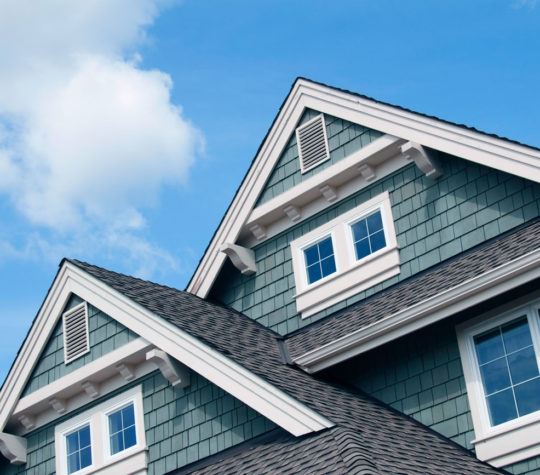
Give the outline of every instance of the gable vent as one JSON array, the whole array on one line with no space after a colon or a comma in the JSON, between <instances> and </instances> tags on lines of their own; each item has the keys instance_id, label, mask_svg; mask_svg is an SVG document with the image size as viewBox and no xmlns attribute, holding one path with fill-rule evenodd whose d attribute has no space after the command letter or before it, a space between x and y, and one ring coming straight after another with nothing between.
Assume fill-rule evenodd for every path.
<instances>
[{"instance_id":1,"label":"gable vent","mask_svg":"<svg viewBox=\"0 0 540 475\"><path fill-rule=\"evenodd\" d=\"M76 359L89 351L88 323L87 312L87 306L85 302L62 314L63 316L64 348L65 362L66 364Z\"/></svg>"},{"instance_id":2,"label":"gable vent","mask_svg":"<svg viewBox=\"0 0 540 475\"><path fill-rule=\"evenodd\" d=\"M328 148L324 116L321 114L296 129L296 134L299 151L301 170L303 173L325 161L330 158Z\"/></svg>"}]
</instances>

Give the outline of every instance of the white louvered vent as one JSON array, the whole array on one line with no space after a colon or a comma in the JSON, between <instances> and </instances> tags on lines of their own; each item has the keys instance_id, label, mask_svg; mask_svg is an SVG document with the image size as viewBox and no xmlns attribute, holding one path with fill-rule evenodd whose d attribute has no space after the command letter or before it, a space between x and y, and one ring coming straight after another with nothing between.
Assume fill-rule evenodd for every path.
<instances>
[{"instance_id":1,"label":"white louvered vent","mask_svg":"<svg viewBox=\"0 0 540 475\"><path fill-rule=\"evenodd\" d=\"M71 309L63 314L64 351L65 359L66 364L76 359L89 351L88 319L87 316L87 306L85 302Z\"/></svg>"},{"instance_id":2,"label":"white louvered vent","mask_svg":"<svg viewBox=\"0 0 540 475\"><path fill-rule=\"evenodd\" d=\"M303 173L311 169L330 158L327 140L324 116L321 114L296 129L296 134L299 151L301 170Z\"/></svg>"}]
</instances>

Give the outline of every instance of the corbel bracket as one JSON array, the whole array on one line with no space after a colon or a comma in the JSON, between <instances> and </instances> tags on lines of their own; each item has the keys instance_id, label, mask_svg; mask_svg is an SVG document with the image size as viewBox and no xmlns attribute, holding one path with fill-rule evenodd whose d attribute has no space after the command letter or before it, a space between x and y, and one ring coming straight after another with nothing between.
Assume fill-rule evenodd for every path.
<instances>
[{"instance_id":1,"label":"corbel bracket","mask_svg":"<svg viewBox=\"0 0 540 475\"><path fill-rule=\"evenodd\" d=\"M57 413L61 415L66 413L67 411L66 400L54 397L48 401L51 406Z\"/></svg>"},{"instance_id":2,"label":"corbel bracket","mask_svg":"<svg viewBox=\"0 0 540 475\"><path fill-rule=\"evenodd\" d=\"M132 381L135 377L134 371L132 366L128 364L124 363L119 363L115 365L115 368L126 381Z\"/></svg>"},{"instance_id":3,"label":"corbel bracket","mask_svg":"<svg viewBox=\"0 0 540 475\"><path fill-rule=\"evenodd\" d=\"M267 236L267 232L265 227L258 224L255 224L249 227L250 230L257 240L261 240L265 238Z\"/></svg>"},{"instance_id":4,"label":"corbel bracket","mask_svg":"<svg viewBox=\"0 0 540 475\"><path fill-rule=\"evenodd\" d=\"M220 250L228 256L233 264L242 274L249 275L255 274L257 271L254 252L250 249L230 243L223 243Z\"/></svg>"},{"instance_id":5,"label":"corbel bracket","mask_svg":"<svg viewBox=\"0 0 540 475\"><path fill-rule=\"evenodd\" d=\"M291 205L287 205L283 210L284 212L293 223L298 222L301 218L301 211L298 207Z\"/></svg>"},{"instance_id":6,"label":"corbel bracket","mask_svg":"<svg viewBox=\"0 0 540 475\"><path fill-rule=\"evenodd\" d=\"M19 465L25 464L27 460L27 441L25 438L2 432L0 432L0 451L4 457L8 459L12 464Z\"/></svg>"},{"instance_id":7,"label":"corbel bracket","mask_svg":"<svg viewBox=\"0 0 540 475\"><path fill-rule=\"evenodd\" d=\"M408 142L401 146L401 151L406 158L415 162L422 172L424 172L428 178L436 179L442 175L442 168L434 153L427 151L424 147L417 143L413 142Z\"/></svg>"},{"instance_id":8,"label":"corbel bracket","mask_svg":"<svg viewBox=\"0 0 540 475\"><path fill-rule=\"evenodd\" d=\"M92 399L94 399L98 397L100 393L99 386L99 385L90 381L86 381L80 384L88 396Z\"/></svg>"},{"instance_id":9,"label":"corbel bracket","mask_svg":"<svg viewBox=\"0 0 540 475\"><path fill-rule=\"evenodd\" d=\"M36 427L35 426L35 419L33 416L26 414L21 414L18 418L20 423L23 425L26 430L31 430Z\"/></svg>"},{"instance_id":10,"label":"corbel bracket","mask_svg":"<svg viewBox=\"0 0 540 475\"><path fill-rule=\"evenodd\" d=\"M327 202L332 203L337 200L338 194L337 196L337 192L335 188L327 184L319 188L319 190L323 196L327 201Z\"/></svg>"},{"instance_id":11,"label":"corbel bracket","mask_svg":"<svg viewBox=\"0 0 540 475\"><path fill-rule=\"evenodd\" d=\"M169 357L164 351L158 349L154 349L146 352L146 360L156 364L164 377L171 382L172 386L176 387L184 388L190 385L190 375L189 371L185 366Z\"/></svg>"}]
</instances>

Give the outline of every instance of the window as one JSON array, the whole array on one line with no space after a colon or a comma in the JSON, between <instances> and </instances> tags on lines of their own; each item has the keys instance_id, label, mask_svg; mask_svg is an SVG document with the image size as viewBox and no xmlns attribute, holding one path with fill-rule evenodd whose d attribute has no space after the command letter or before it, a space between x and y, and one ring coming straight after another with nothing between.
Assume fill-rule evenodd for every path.
<instances>
[{"instance_id":1,"label":"window","mask_svg":"<svg viewBox=\"0 0 540 475\"><path fill-rule=\"evenodd\" d=\"M310 284L330 275L336 271L333 247L331 237L328 237L304 249L304 255L305 259L308 282Z\"/></svg>"},{"instance_id":2,"label":"window","mask_svg":"<svg viewBox=\"0 0 540 475\"><path fill-rule=\"evenodd\" d=\"M146 468L146 450L143 420L141 386L137 386L55 427L56 471L60 474L86 474L114 464L117 473L132 473Z\"/></svg>"},{"instance_id":3,"label":"window","mask_svg":"<svg viewBox=\"0 0 540 475\"><path fill-rule=\"evenodd\" d=\"M305 318L318 312L392 276L399 273L399 256L391 210L389 194L385 192L292 242L291 249L296 287L295 297L298 312Z\"/></svg>"},{"instance_id":4,"label":"window","mask_svg":"<svg viewBox=\"0 0 540 475\"><path fill-rule=\"evenodd\" d=\"M478 456L497 466L503 466L540 453L540 301L509 311L504 312L496 316L492 313L461 325L457 332L476 438L474 442Z\"/></svg>"},{"instance_id":5,"label":"window","mask_svg":"<svg viewBox=\"0 0 540 475\"><path fill-rule=\"evenodd\" d=\"M134 408L133 404L129 404L128 406L114 412L108 416L109 426L110 450L110 454L115 454L135 445L136 443L135 421Z\"/></svg>"},{"instance_id":6,"label":"window","mask_svg":"<svg viewBox=\"0 0 540 475\"><path fill-rule=\"evenodd\" d=\"M87 425L66 435L67 470L69 474L73 473L92 465L91 439L90 432L90 427L88 423Z\"/></svg>"}]
</instances>

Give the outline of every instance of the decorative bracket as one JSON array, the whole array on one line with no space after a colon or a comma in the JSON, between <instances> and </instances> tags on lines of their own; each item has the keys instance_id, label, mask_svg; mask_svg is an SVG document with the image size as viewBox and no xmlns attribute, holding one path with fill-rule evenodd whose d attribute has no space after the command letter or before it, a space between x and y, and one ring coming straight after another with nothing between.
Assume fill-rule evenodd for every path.
<instances>
[{"instance_id":1,"label":"decorative bracket","mask_svg":"<svg viewBox=\"0 0 540 475\"><path fill-rule=\"evenodd\" d=\"M363 164L358 167L358 169L365 180L366 182L370 182L374 180L376 177L375 171L374 171L373 167L367 164Z\"/></svg>"},{"instance_id":2,"label":"decorative bracket","mask_svg":"<svg viewBox=\"0 0 540 475\"><path fill-rule=\"evenodd\" d=\"M183 365L169 357L164 351L157 349L153 349L146 353L146 360L156 364L164 377L171 382L172 386L176 387L184 388L190 385L190 374L188 369Z\"/></svg>"},{"instance_id":3,"label":"decorative bracket","mask_svg":"<svg viewBox=\"0 0 540 475\"><path fill-rule=\"evenodd\" d=\"M321 187L320 186L319 190L325 199L330 203L335 202L338 196L335 188L329 185L325 185Z\"/></svg>"},{"instance_id":4,"label":"decorative bracket","mask_svg":"<svg viewBox=\"0 0 540 475\"><path fill-rule=\"evenodd\" d=\"M49 403L56 412L61 415L65 413L66 413L67 409L65 401L62 399L52 397L54 398L49 399Z\"/></svg>"},{"instance_id":5,"label":"decorative bracket","mask_svg":"<svg viewBox=\"0 0 540 475\"><path fill-rule=\"evenodd\" d=\"M8 459L12 464L19 465L25 464L27 460L27 441L25 438L2 432L0 432L0 451L4 457Z\"/></svg>"},{"instance_id":6,"label":"decorative bracket","mask_svg":"<svg viewBox=\"0 0 540 475\"><path fill-rule=\"evenodd\" d=\"M288 216L290 220L294 223L300 220L301 218L301 212L299 208L290 204L283 209L284 213Z\"/></svg>"},{"instance_id":7,"label":"decorative bracket","mask_svg":"<svg viewBox=\"0 0 540 475\"><path fill-rule=\"evenodd\" d=\"M96 384L90 381L86 381L82 383L81 382L81 386L89 397L92 399L98 398L99 394L99 385Z\"/></svg>"},{"instance_id":8,"label":"decorative bracket","mask_svg":"<svg viewBox=\"0 0 540 475\"><path fill-rule=\"evenodd\" d=\"M401 146L401 151L406 158L406 159L414 161L420 170L425 173L428 178L436 179L442 175L442 167L432 152L428 152L424 147L417 143L413 142L408 142Z\"/></svg>"},{"instance_id":9,"label":"decorative bracket","mask_svg":"<svg viewBox=\"0 0 540 475\"><path fill-rule=\"evenodd\" d=\"M115 365L115 368L125 380L129 382L133 380L135 376L132 366L124 363L119 363Z\"/></svg>"},{"instance_id":10,"label":"decorative bracket","mask_svg":"<svg viewBox=\"0 0 540 475\"><path fill-rule=\"evenodd\" d=\"M266 228L258 224L255 224L249 227L250 230L257 240L261 240L265 238L267 234Z\"/></svg>"},{"instance_id":11,"label":"decorative bracket","mask_svg":"<svg viewBox=\"0 0 540 475\"><path fill-rule=\"evenodd\" d=\"M31 430L36 427L35 426L35 419L33 416L25 414L21 414L18 418L20 423L23 425L26 430Z\"/></svg>"},{"instance_id":12,"label":"decorative bracket","mask_svg":"<svg viewBox=\"0 0 540 475\"><path fill-rule=\"evenodd\" d=\"M221 247L221 252L223 252L228 256L235 267L245 275L251 275L256 273L257 269L254 252L250 249L230 243L224 243Z\"/></svg>"}]
</instances>

